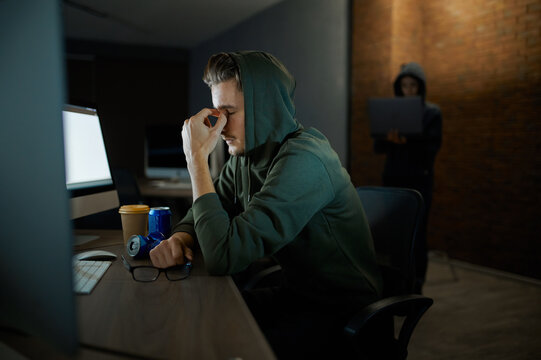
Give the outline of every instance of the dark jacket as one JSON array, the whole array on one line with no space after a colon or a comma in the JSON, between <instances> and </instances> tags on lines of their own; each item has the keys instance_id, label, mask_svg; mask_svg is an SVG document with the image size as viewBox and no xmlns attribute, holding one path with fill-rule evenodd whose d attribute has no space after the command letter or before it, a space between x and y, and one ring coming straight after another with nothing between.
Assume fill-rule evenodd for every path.
<instances>
[{"instance_id":1,"label":"dark jacket","mask_svg":"<svg viewBox=\"0 0 541 360\"><path fill-rule=\"evenodd\" d=\"M384 169L384 177L394 176L399 177L424 177L433 175L433 169L436 155L441 146L442 138L442 117L441 112L438 106L426 101L426 80L424 72L422 68L419 64L412 62L403 66L394 83L394 90L395 96L403 96L400 83L402 78L406 76L410 76L416 78L419 82L419 92L423 99L424 106L423 123L423 133L419 136L408 136L406 144L395 144L382 139L375 140L374 145L374 149L376 153L384 153L387 155Z\"/></svg>"},{"instance_id":2,"label":"dark jacket","mask_svg":"<svg viewBox=\"0 0 541 360\"><path fill-rule=\"evenodd\" d=\"M240 69L245 105L245 155L230 157L215 182L216 193L206 194L197 199L186 216L173 230L189 232L198 239L208 272L217 275L238 273L254 261L265 256L273 256L282 267L286 283L300 293L314 299L318 298L325 302L338 304L347 299L359 304L372 302L380 296L382 283L375 258L372 238L362 206L348 174L325 136L315 129L304 129L295 118L294 95L295 81L282 64L270 54L259 52L230 53Z\"/></svg>"}]
</instances>

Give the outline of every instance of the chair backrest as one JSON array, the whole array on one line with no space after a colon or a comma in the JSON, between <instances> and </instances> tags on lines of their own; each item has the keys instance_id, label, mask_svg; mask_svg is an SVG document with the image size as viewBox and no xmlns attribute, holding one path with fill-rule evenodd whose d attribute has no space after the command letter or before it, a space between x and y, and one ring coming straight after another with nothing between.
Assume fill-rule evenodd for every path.
<instances>
[{"instance_id":1,"label":"chair backrest","mask_svg":"<svg viewBox=\"0 0 541 360\"><path fill-rule=\"evenodd\" d=\"M406 294L412 294L415 278L415 271L413 251L418 228L424 212L424 204L422 196L418 191L411 189L384 187L358 187L357 191L364 209L371 231L374 242L377 257L383 277L384 288L383 293L384 297Z\"/></svg>"}]
</instances>

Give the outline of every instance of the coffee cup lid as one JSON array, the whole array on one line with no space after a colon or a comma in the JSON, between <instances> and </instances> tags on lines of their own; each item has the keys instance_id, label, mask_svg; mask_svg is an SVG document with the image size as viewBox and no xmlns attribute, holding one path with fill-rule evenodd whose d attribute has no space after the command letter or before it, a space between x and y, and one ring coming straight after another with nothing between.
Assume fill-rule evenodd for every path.
<instances>
[{"instance_id":1,"label":"coffee cup lid","mask_svg":"<svg viewBox=\"0 0 541 360\"><path fill-rule=\"evenodd\" d=\"M119 212L119 213L124 214L139 214L148 213L150 209L148 205L124 205L120 207Z\"/></svg>"}]
</instances>

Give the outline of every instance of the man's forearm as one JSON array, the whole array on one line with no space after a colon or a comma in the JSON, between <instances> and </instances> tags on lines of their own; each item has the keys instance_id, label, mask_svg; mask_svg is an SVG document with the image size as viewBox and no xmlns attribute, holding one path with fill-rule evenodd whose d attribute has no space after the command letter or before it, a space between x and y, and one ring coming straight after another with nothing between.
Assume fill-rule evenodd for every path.
<instances>
[{"instance_id":1,"label":"man's forearm","mask_svg":"<svg viewBox=\"0 0 541 360\"><path fill-rule=\"evenodd\" d=\"M195 160L187 166L190 174L192 186L193 200L194 202L200 197L208 193L216 193L214 186L207 161L201 159L199 160Z\"/></svg>"}]
</instances>

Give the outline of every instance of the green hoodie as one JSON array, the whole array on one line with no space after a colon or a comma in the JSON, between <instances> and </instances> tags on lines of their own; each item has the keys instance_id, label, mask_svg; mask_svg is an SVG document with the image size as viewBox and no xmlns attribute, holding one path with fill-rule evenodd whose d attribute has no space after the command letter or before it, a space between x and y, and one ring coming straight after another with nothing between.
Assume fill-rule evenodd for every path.
<instances>
[{"instance_id":1,"label":"green hoodie","mask_svg":"<svg viewBox=\"0 0 541 360\"><path fill-rule=\"evenodd\" d=\"M217 275L238 273L255 260L271 255L281 264L287 285L299 293L330 303L342 303L345 297L351 301L368 303L378 298L381 291L381 281L375 258L372 239L361 203L347 173L327 139L316 128L305 129L295 118L294 95L295 81L282 64L270 54L250 51L230 53L240 69L245 105L245 155L232 156L225 165L215 183L217 193L206 194L197 199L186 216L172 231L186 231L197 238L209 273Z\"/></svg>"}]
</instances>

